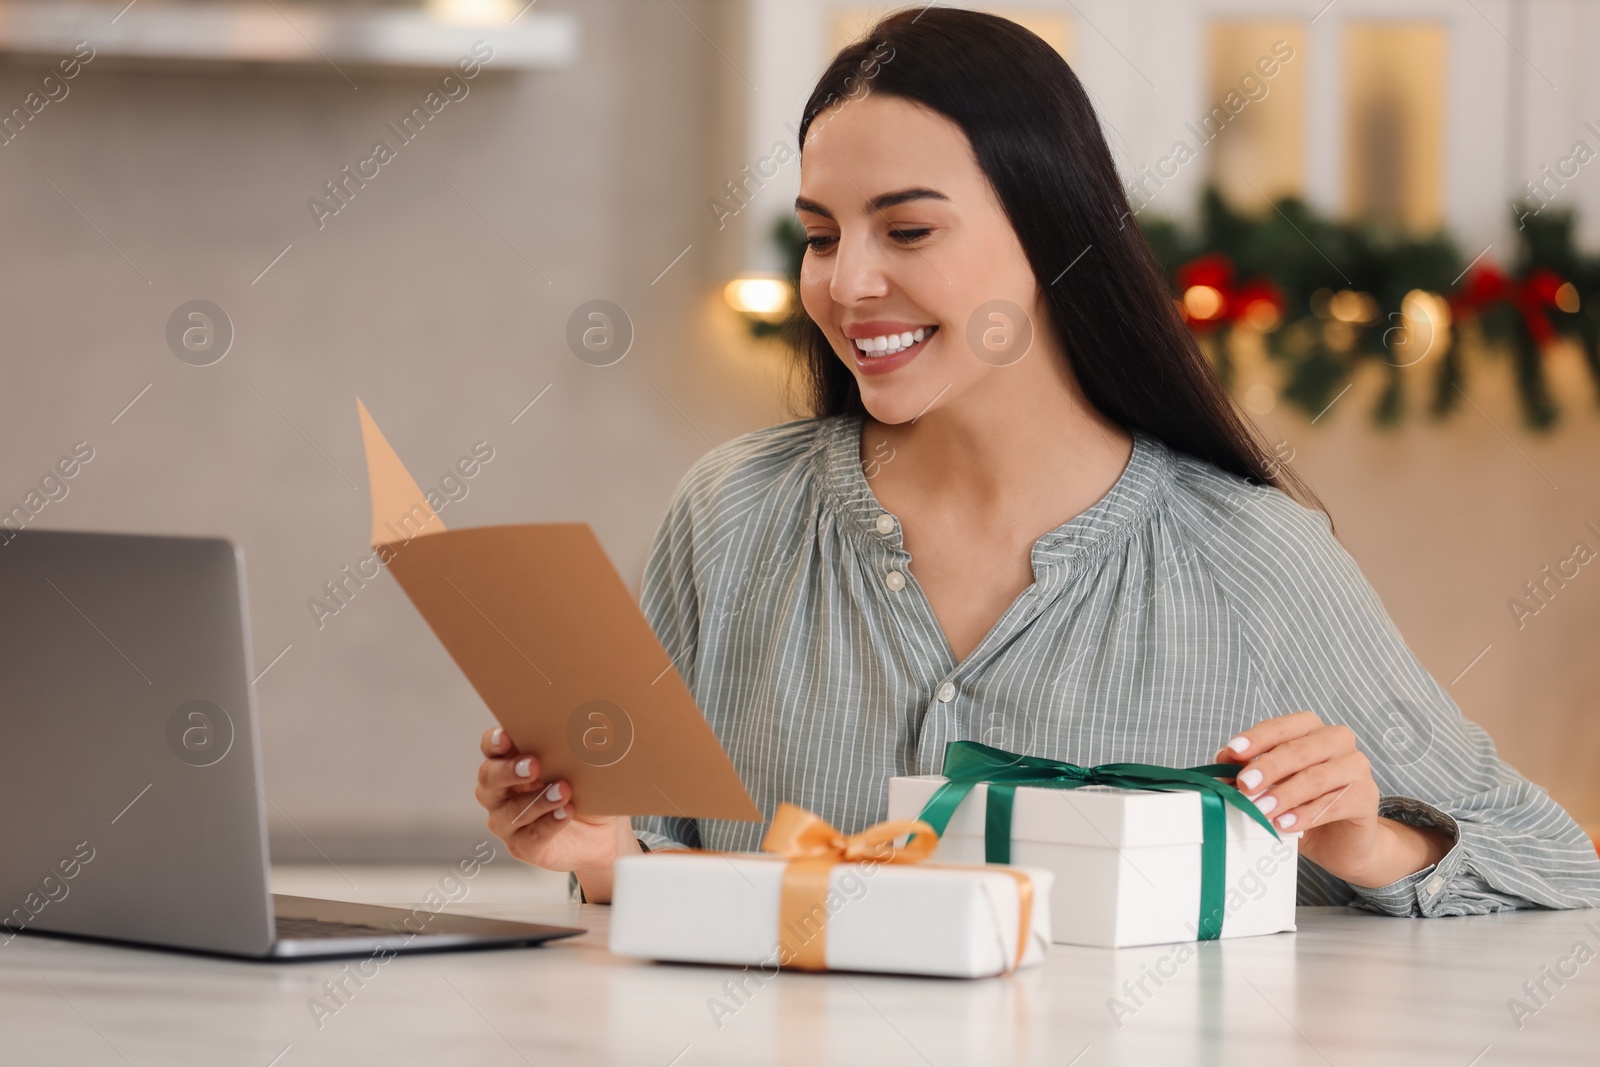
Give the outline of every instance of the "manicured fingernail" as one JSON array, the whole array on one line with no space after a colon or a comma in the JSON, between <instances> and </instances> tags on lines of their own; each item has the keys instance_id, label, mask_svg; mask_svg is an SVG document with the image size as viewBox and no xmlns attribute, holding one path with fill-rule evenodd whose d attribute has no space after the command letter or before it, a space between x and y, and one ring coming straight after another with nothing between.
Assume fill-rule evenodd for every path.
<instances>
[{"instance_id":1,"label":"manicured fingernail","mask_svg":"<svg viewBox=\"0 0 1600 1067\"><path fill-rule=\"evenodd\" d=\"M503 739L504 733L503 728L499 727L494 729L491 738L491 745L495 748L499 747Z\"/></svg>"},{"instance_id":2,"label":"manicured fingernail","mask_svg":"<svg viewBox=\"0 0 1600 1067\"><path fill-rule=\"evenodd\" d=\"M560 783L554 783L545 791L545 799L552 801L559 800L561 796L561 788Z\"/></svg>"},{"instance_id":3,"label":"manicured fingernail","mask_svg":"<svg viewBox=\"0 0 1600 1067\"><path fill-rule=\"evenodd\" d=\"M1277 821L1280 828L1284 829L1288 829L1297 823L1297 817L1291 812L1280 817Z\"/></svg>"},{"instance_id":4,"label":"manicured fingernail","mask_svg":"<svg viewBox=\"0 0 1600 1067\"><path fill-rule=\"evenodd\" d=\"M1227 747L1231 749L1236 753L1241 754L1247 750L1250 744L1249 739L1241 735L1233 738L1227 743Z\"/></svg>"},{"instance_id":5,"label":"manicured fingernail","mask_svg":"<svg viewBox=\"0 0 1600 1067\"><path fill-rule=\"evenodd\" d=\"M1263 777L1262 772L1255 768L1251 768L1239 773L1237 781L1248 789L1254 789L1261 784Z\"/></svg>"},{"instance_id":6,"label":"manicured fingernail","mask_svg":"<svg viewBox=\"0 0 1600 1067\"><path fill-rule=\"evenodd\" d=\"M531 772L531 758L525 757L517 762L514 766L515 773L520 777L529 777Z\"/></svg>"},{"instance_id":7,"label":"manicured fingernail","mask_svg":"<svg viewBox=\"0 0 1600 1067\"><path fill-rule=\"evenodd\" d=\"M1255 802L1258 810L1265 814L1269 813L1277 806L1277 801L1275 797L1269 795Z\"/></svg>"},{"instance_id":8,"label":"manicured fingernail","mask_svg":"<svg viewBox=\"0 0 1600 1067\"><path fill-rule=\"evenodd\" d=\"M568 817L568 813L564 806L561 808L557 808L553 813L554 818L558 820L563 820Z\"/></svg>"}]
</instances>

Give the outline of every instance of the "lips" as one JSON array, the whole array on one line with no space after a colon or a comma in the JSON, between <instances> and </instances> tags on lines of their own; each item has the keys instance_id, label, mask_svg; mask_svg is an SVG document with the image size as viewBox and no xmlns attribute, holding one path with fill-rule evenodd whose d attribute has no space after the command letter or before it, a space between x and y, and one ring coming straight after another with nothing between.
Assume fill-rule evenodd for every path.
<instances>
[{"instance_id":1,"label":"lips","mask_svg":"<svg viewBox=\"0 0 1600 1067\"><path fill-rule=\"evenodd\" d=\"M919 325L899 323L875 323L855 324L845 329L846 336L853 341L857 349L869 355L879 352L895 352L907 347L918 341L925 339L926 334L936 329L936 325Z\"/></svg>"},{"instance_id":2,"label":"lips","mask_svg":"<svg viewBox=\"0 0 1600 1067\"><path fill-rule=\"evenodd\" d=\"M861 351L852 340L851 345L856 368L862 373L868 375L886 374L907 364L917 357L938 335L938 326L926 327L927 332L922 340L915 342L908 347L894 351L866 353Z\"/></svg>"}]
</instances>

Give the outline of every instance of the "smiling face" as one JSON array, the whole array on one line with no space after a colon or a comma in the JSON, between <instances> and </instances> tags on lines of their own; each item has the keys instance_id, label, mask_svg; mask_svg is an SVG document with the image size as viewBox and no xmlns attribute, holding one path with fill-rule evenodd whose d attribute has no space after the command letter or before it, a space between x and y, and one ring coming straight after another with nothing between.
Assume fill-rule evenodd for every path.
<instances>
[{"instance_id":1,"label":"smiling face","mask_svg":"<svg viewBox=\"0 0 1600 1067\"><path fill-rule=\"evenodd\" d=\"M817 119L807 132L796 213L809 238L800 278L801 303L857 379L865 408L879 422L898 424L939 409L956 410L1040 381L1041 364L1056 353L1042 310L1040 289L1015 233L959 126L940 114L897 97L867 95Z\"/></svg>"}]
</instances>

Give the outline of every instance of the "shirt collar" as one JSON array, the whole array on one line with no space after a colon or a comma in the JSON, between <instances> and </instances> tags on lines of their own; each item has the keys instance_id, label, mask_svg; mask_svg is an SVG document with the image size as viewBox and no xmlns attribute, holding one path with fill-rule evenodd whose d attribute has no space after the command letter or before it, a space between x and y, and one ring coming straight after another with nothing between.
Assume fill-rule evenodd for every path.
<instances>
[{"instance_id":1,"label":"shirt collar","mask_svg":"<svg viewBox=\"0 0 1600 1067\"><path fill-rule=\"evenodd\" d=\"M1105 496L1083 512L1037 539L1032 554L1035 564L1050 564L1078 556L1131 527L1135 519L1164 493L1172 472L1173 456L1168 446L1156 437L1134 429L1132 453L1124 470ZM861 458L862 415L849 413L831 417L825 430L822 455L826 496L844 525L868 544L904 551L899 521L876 499L868 473L877 465L893 461L891 456ZM894 522L891 530L880 529L879 517L888 514Z\"/></svg>"}]
</instances>

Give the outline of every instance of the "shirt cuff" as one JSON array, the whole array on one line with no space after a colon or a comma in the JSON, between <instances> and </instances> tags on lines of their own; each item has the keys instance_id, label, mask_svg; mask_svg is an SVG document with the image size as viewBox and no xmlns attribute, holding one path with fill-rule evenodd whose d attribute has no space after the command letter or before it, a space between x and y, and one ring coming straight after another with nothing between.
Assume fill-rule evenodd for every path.
<instances>
[{"instance_id":1,"label":"shirt cuff","mask_svg":"<svg viewBox=\"0 0 1600 1067\"><path fill-rule=\"evenodd\" d=\"M688 850L689 846L658 832L646 830L635 830L635 837L646 851Z\"/></svg>"},{"instance_id":2,"label":"shirt cuff","mask_svg":"<svg viewBox=\"0 0 1600 1067\"><path fill-rule=\"evenodd\" d=\"M1459 825L1453 817L1434 806L1418 799L1401 796L1383 796L1378 803L1378 816L1414 826L1439 830L1452 835L1453 845L1439 861L1382 887L1372 888L1350 884L1354 897L1350 905L1397 917L1431 917L1437 913L1448 895L1447 890L1465 861L1465 851Z\"/></svg>"},{"instance_id":3,"label":"shirt cuff","mask_svg":"<svg viewBox=\"0 0 1600 1067\"><path fill-rule=\"evenodd\" d=\"M575 872L569 872L568 887L568 903L587 903L577 876ZM643 851L648 852L665 850L656 846L651 839L659 838L670 843L670 839L665 838L660 835L647 832L639 832L635 835Z\"/></svg>"}]
</instances>

